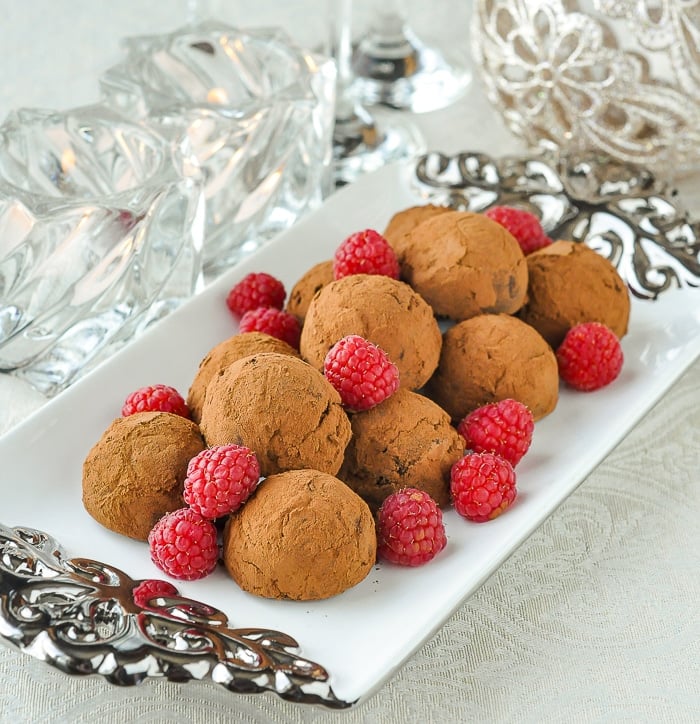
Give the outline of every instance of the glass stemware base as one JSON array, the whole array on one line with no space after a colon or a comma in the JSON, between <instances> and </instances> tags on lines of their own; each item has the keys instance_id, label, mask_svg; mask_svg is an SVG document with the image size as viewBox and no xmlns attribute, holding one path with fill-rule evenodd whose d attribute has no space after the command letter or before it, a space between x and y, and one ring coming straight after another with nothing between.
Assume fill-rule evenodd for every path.
<instances>
[{"instance_id":1,"label":"glass stemware base","mask_svg":"<svg viewBox=\"0 0 700 724\"><path fill-rule=\"evenodd\" d=\"M425 44L407 27L392 35L371 33L357 44L353 53L352 65L354 76L353 90L361 101L369 105L381 104L395 109L420 113L433 111L449 106L464 94L472 81L471 68L451 63L441 52Z\"/></svg>"},{"instance_id":2,"label":"glass stemware base","mask_svg":"<svg viewBox=\"0 0 700 724\"><path fill-rule=\"evenodd\" d=\"M370 113L359 104L353 106L351 112L336 117L333 140L334 178L337 187L353 182L361 175L378 169L387 163L414 158L425 151L425 142L417 129L409 120L374 112Z\"/></svg>"}]
</instances>

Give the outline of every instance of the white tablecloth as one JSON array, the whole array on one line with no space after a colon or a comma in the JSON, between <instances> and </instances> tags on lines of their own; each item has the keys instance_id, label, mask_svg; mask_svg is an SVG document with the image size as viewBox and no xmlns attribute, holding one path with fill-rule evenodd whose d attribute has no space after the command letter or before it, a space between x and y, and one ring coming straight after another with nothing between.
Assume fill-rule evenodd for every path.
<instances>
[{"instance_id":1,"label":"white tablecloth","mask_svg":"<svg viewBox=\"0 0 700 724\"><path fill-rule=\"evenodd\" d=\"M697 361L585 482L398 673L370 701L342 715L290 704L270 695L236 696L209 684L176 685L156 679L134 688L116 688L99 679L73 679L26 655L0 647L0 722L161 722L268 721L419 722L700 721L700 501L698 463L700 459L700 365ZM96 76L119 56L119 36L174 29L194 10L195 2L108 3L97 0L0 0L3 62L0 66L0 117L19 105L72 106L96 100ZM451 152L473 148L499 154L520 150L475 84L466 99L443 111L417 117L430 149ZM0 434L40 405L40 396L0 374ZM700 179L681 185L683 203L700 216ZM241 3L245 10L258 5Z\"/></svg>"}]
</instances>

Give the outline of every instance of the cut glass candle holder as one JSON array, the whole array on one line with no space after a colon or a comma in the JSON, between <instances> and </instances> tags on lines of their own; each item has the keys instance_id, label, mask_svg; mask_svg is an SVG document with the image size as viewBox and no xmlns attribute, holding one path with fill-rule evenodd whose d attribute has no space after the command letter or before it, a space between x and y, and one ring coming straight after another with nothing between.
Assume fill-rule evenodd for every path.
<instances>
[{"instance_id":1,"label":"cut glass candle holder","mask_svg":"<svg viewBox=\"0 0 700 724\"><path fill-rule=\"evenodd\" d=\"M154 128L182 152L185 175L202 180L206 198L204 268L211 278L288 227L309 210L318 206L330 190L335 90L335 65L329 60L301 49L280 29L238 29L213 21L161 35L125 39L126 58L103 74L100 81L104 103Z\"/></svg>"},{"instance_id":2,"label":"cut glass candle holder","mask_svg":"<svg viewBox=\"0 0 700 724\"><path fill-rule=\"evenodd\" d=\"M151 129L126 119L111 109L97 105L60 112L25 108L11 113L0 128L0 370L22 377L47 396L58 393L93 365L194 294L203 285L202 250L204 223L204 199L201 184L181 174L182 164L170 143Z\"/></svg>"}]
</instances>

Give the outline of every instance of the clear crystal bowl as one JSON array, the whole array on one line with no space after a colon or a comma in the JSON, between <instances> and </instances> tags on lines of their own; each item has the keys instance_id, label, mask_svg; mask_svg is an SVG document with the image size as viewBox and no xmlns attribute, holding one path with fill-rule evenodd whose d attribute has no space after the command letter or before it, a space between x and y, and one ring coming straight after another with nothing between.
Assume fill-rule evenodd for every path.
<instances>
[{"instance_id":1,"label":"clear crystal bowl","mask_svg":"<svg viewBox=\"0 0 700 724\"><path fill-rule=\"evenodd\" d=\"M596 150L622 162L643 166L671 179L700 172L700 0L479 0L475 1L472 22L472 54L489 96L511 130L531 144L576 153Z\"/></svg>"},{"instance_id":2,"label":"clear crystal bowl","mask_svg":"<svg viewBox=\"0 0 700 724\"><path fill-rule=\"evenodd\" d=\"M318 206L329 189L334 114L335 68L331 61L301 50L281 29L236 29L220 23L209 22L163 35L128 38L124 42L127 58L104 73L100 80L103 102L150 126L171 140L183 155L185 175L202 178L206 199L206 222L204 252L205 271L213 276L288 227L307 210Z\"/></svg>"},{"instance_id":3,"label":"clear crystal bowl","mask_svg":"<svg viewBox=\"0 0 700 724\"><path fill-rule=\"evenodd\" d=\"M11 113L0 128L0 371L14 373L48 396L61 391L81 373L195 293L202 286L203 190L195 180L182 177L181 166L168 142L148 128L126 119L108 107L92 106L61 112L25 108Z\"/></svg>"}]
</instances>

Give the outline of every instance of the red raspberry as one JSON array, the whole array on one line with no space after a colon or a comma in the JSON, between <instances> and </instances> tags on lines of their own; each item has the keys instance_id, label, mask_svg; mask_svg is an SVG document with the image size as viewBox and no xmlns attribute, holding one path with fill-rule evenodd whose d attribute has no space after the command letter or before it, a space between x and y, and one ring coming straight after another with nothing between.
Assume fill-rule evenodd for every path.
<instances>
[{"instance_id":1,"label":"red raspberry","mask_svg":"<svg viewBox=\"0 0 700 724\"><path fill-rule=\"evenodd\" d=\"M208 519L215 519L229 514L238 509L247 499L255 488L260 478L260 467L257 457L249 448L234 444L210 447L202 451L189 461L184 486L184 499L191 509Z\"/></svg>"},{"instance_id":2,"label":"red raspberry","mask_svg":"<svg viewBox=\"0 0 700 724\"><path fill-rule=\"evenodd\" d=\"M581 391L594 391L607 385L617 378L623 365L623 352L618 338L610 328L598 322L587 322L576 325L569 330L556 352L560 377L568 384Z\"/></svg>"},{"instance_id":3,"label":"red raspberry","mask_svg":"<svg viewBox=\"0 0 700 724\"><path fill-rule=\"evenodd\" d=\"M551 239L546 235L539 219L533 214L524 210L507 206L494 206L483 212L486 216L506 228L516 239L525 255L529 254L552 243Z\"/></svg>"},{"instance_id":4,"label":"red raspberry","mask_svg":"<svg viewBox=\"0 0 700 724\"><path fill-rule=\"evenodd\" d=\"M120 413L125 417L138 412L151 411L159 411L172 413L190 419L190 411L184 399L175 388L161 384L143 387L128 395Z\"/></svg>"},{"instance_id":5,"label":"red raspberry","mask_svg":"<svg viewBox=\"0 0 700 724\"><path fill-rule=\"evenodd\" d=\"M534 418L529 409L520 402L510 398L484 405L471 412L459 423L457 430L465 439L467 448L474 452L492 452L504 458L515 467L529 449L534 429Z\"/></svg>"},{"instance_id":6,"label":"red raspberry","mask_svg":"<svg viewBox=\"0 0 700 724\"><path fill-rule=\"evenodd\" d=\"M351 235L340 244L335 253L333 261L333 271L335 280L354 274L371 274L388 276L395 279L399 279L399 264L394 251L385 238L371 228Z\"/></svg>"},{"instance_id":7,"label":"red raspberry","mask_svg":"<svg viewBox=\"0 0 700 724\"><path fill-rule=\"evenodd\" d=\"M484 522L496 518L512 503L516 496L516 480L512 465L506 460L493 453L483 452L467 454L453 465L451 471L451 490L454 507L461 516L476 522Z\"/></svg>"},{"instance_id":8,"label":"red raspberry","mask_svg":"<svg viewBox=\"0 0 700 724\"><path fill-rule=\"evenodd\" d=\"M241 333L256 331L265 333L284 341L294 348L298 350L301 330L299 320L294 316L284 311L274 308L259 307L245 312L240 321L239 329Z\"/></svg>"},{"instance_id":9,"label":"red raspberry","mask_svg":"<svg viewBox=\"0 0 700 724\"><path fill-rule=\"evenodd\" d=\"M331 384L338 392L344 405L350 410L355 411L367 410L377 405L392 395L399 388L399 370L391 361L384 350L358 335L348 335L337 342L328 352L324 361L324 374Z\"/></svg>"},{"instance_id":10,"label":"red raspberry","mask_svg":"<svg viewBox=\"0 0 700 724\"><path fill-rule=\"evenodd\" d=\"M200 579L212 572L216 566L219 554L216 529L213 523L189 508L183 508L164 515L155 525L149 534L148 539L152 561L167 574L177 579L190 580Z\"/></svg>"},{"instance_id":11,"label":"red raspberry","mask_svg":"<svg viewBox=\"0 0 700 724\"><path fill-rule=\"evenodd\" d=\"M117 217L117 221L125 232L130 231L137 223L143 219L143 214L137 216L128 210L121 210Z\"/></svg>"},{"instance_id":12,"label":"red raspberry","mask_svg":"<svg viewBox=\"0 0 700 724\"><path fill-rule=\"evenodd\" d=\"M442 517L442 512L433 499L426 492L413 488L405 488L387 496L379 510L377 522L378 554L392 563L407 566L418 566L430 561L446 546L447 540Z\"/></svg>"},{"instance_id":13,"label":"red raspberry","mask_svg":"<svg viewBox=\"0 0 700 724\"><path fill-rule=\"evenodd\" d=\"M145 579L132 590L132 597L135 604L142 608L147 608L151 599L163 596L176 596L178 592L176 588L170 583L166 581L158 579Z\"/></svg>"},{"instance_id":14,"label":"red raspberry","mask_svg":"<svg viewBox=\"0 0 700 724\"><path fill-rule=\"evenodd\" d=\"M226 303L230 311L239 318L248 311L261 307L270 307L282 309L286 295L285 288L281 281L266 273L249 273L228 292Z\"/></svg>"}]
</instances>

